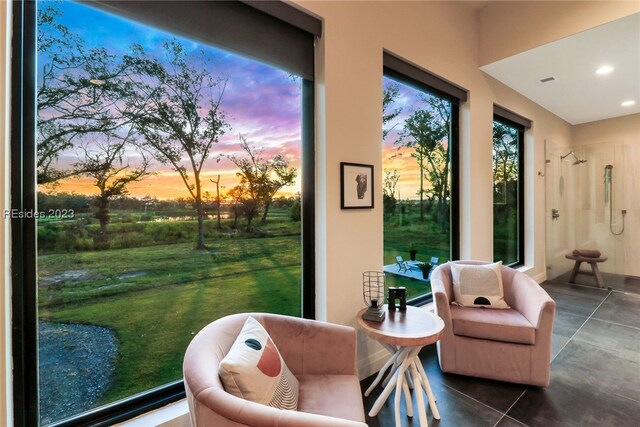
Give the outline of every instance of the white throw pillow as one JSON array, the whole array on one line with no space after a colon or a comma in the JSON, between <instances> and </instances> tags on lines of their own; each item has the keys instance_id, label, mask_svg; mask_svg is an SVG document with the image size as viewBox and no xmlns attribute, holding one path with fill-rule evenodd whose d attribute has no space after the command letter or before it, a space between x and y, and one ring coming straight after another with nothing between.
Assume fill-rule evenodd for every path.
<instances>
[{"instance_id":1,"label":"white throw pillow","mask_svg":"<svg viewBox=\"0 0 640 427\"><path fill-rule=\"evenodd\" d=\"M225 390L235 396L258 403L282 409L296 410L298 404L299 382L287 367L278 350L265 329L254 317L248 317L240 333L228 353L219 364L219 373Z\"/></svg>"},{"instance_id":2,"label":"white throw pillow","mask_svg":"<svg viewBox=\"0 0 640 427\"><path fill-rule=\"evenodd\" d=\"M502 261L490 264L475 265L459 264L452 262L449 263L453 281L454 303L460 306L469 307L480 307L500 309L506 309L510 308L504 300L503 284L501 275Z\"/></svg>"}]
</instances>

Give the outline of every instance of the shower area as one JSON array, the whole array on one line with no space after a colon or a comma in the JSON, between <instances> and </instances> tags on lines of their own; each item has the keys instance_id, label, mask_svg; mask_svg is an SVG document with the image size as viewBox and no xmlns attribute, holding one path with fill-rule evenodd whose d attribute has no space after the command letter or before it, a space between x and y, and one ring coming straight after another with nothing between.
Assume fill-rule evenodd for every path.
<instances>
[{"instance_id":1,"label":"shower area","mask_svg":"<svg viewBox=\"0 0 640 427\"><path fill-rule=\"evenodd\" d=\"M573 266L573 261L564 258L576 248L598 249L608 261L598 264L606 285L615 288L623 287L626 279L640 277L640 144L625 144L621 141L587 145L561 146L545 140L546 228L546 249L547 279L554 279L569 273ZM593 278L578 275L577 283L593 283Z\"/></svg>"}]
</instances>

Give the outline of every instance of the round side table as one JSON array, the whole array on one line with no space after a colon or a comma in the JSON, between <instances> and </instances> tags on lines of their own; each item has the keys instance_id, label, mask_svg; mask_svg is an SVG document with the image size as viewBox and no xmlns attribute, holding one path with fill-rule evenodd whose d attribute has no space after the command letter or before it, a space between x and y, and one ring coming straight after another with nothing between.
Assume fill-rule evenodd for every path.
<instances>
[{"instance_id":1,"label":"round side table","mask_svg":"<svg viewBox=\"0 0 640 427\"><path fill-rule=\"evenodd\" d=\"M365 392L366 397L379 384L387 370L391 367L389 374L383 383L383 390L368 414L373 417L377 415L395 387L395 417L396 427L401 427L400 414L400 398L404 393L407 415L413 417L413 408L410 388L414 389L421 427L428 427L426 409L422 391L426 393L431 410L435 419L440 419L435 398L431 389L426 373L418 356L419 351L426 345L433 344L441 337L444 326L443 320L436 315L424 309L408 306L405 312L386 310L386 317L384 321L380 322L367 321L362 318L366 308L359 311L357 315L358 324L368 336L378 341L392 354L380 371L372 384Z\"/></svg>"}]
</instances>

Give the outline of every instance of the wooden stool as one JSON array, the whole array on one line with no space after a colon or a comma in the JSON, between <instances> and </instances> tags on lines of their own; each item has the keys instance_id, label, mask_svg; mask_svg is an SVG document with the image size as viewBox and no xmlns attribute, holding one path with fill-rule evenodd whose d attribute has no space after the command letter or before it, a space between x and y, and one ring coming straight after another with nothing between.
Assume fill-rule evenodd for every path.
<instances>
[{"instance_id":1,"label":"wooden stool","mask_svg":"<svg viewBox=\"0 0 640 427\"><path fill-rule=\"evenodd\" d=\"M604 282L598 268L597 263L603 262L607 260L607 257L591 258L587 257L575 256L572 254L567 254L565 258L576 261L572 271L569 281L571 283L575 283L575 279L578 274L583 274L590 275L594 276L596 283L599 288L604 288ZM592 272L580 271L580 266L583 261L590 264Z\"/></svg>"}]
</instances>

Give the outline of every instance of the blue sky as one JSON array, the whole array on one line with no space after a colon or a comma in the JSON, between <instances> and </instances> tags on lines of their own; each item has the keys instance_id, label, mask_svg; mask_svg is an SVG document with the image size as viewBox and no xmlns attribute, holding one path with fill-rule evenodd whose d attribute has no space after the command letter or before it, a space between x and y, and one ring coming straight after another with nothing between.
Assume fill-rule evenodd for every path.
<instances>
[{"instance_id":1,"label":"blue sky","mask_svg":"<svg viewBox=\"0 0 640 427\"><path fill-rule=\"evenodd\" d=\"M271 158L277 154L285 155L295 167L300 168L301 126L301 97L300 78L292 77L289 73L217 48L197 43L181 37L112 15L85 5L69 1L39 1L40 8L48 4L58 5L63 15L56 21L64 25L72 32L83 38L88 47L104 47L110 53L121 55L129 51L130 45L139 44L149 53L157 53L163 42L174 38L181 42L188 52L203 50L213 65L212 74L229 77L222 106L232 127L215 148L213 154L234 154L238 148L238 134L245 136L249 143L261 147L265 158ZM158 174L132 187L132 195L141 197L162 187L172 197L186 194L178 177L168 168L157 168ZM220 172L223 176L222 182L230 189L236 179L230 162L224 160L219 163L211 160L205 168L212 178ZM59 191L76 191L90 194L95 191L87 180L75 179L60 186ZM62 164L69 164L77 161L77 151L71 150L60 159ZM38 57L39 68L48 60L44 54ZM292 192L298 191L298 183L287 191Z\"/></svg>"}]
</instances>

